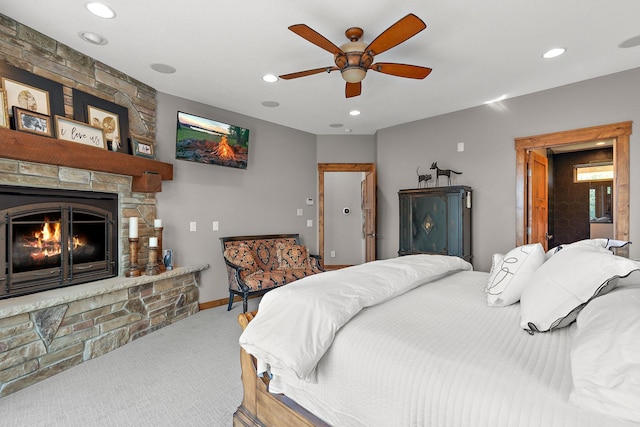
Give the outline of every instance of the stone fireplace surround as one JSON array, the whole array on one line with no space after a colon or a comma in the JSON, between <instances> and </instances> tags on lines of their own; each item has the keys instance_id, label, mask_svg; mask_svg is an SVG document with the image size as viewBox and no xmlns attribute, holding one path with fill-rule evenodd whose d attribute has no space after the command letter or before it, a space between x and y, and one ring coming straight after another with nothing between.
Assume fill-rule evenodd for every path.
<instances>
[{"instance_id":1,"label":"stone fireplace surround","mask_svg":"<svg viewBox=\"0 0 640 427\"><path fill-rule=\"evenodd\" d=\"M0 300L0 397L10 394L80 363L97 357L151 332L198 312L198 292L199 272L208 265L181 267L156 276L122 277L129 264L128 217L139 216L140 249L139 264L146 263L148 253L145 248L152 232L153 220L156 216L155 193L132 192L132 177L117 174L9 159L0 158L0 184L118 193L119 227L118 259L120 276L104 280L23 296Z\"/></svg>"},{"instance_id":2,"label":"stone fireplace surround","mask_svg":"<svg viewBox=\"0 0 640 427\"><path fill-rule=\"evenodd\" d=\"M156 212L155 191L160 191L162 179L172 179L172 166L119 153L104 153L91 147L0 128L0 184L117 193L119 214L118 277L8 299L0 301L0 398L85 361L97 357L148 333L198 312L198 284L201 272L207 265L180 267L156 276L125 278L123 273L129 264L128 217L138 216L140 241L139 264L145 263L148 257L147 246ZM131 138L155 140L156 108L155 89L105 64L95 60L0 13L0 32L4 36L0 48L0 60L21 69L62 84L65 100L65 117L74 118L72 96L73 88L128 108Z\"/></svg>"}]
</instances>

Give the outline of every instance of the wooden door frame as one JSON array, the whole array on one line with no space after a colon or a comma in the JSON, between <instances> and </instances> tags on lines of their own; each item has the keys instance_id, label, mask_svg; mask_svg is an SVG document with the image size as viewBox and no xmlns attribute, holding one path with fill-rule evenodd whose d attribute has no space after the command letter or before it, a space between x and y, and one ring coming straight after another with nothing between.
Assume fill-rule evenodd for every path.
<instances>
[{"instance_id":1,"label":"wooden door frame","mask_svg":"<svg viewBox=\"0 0 640 427\"><path fill-rule=\"evenodd\" d=\"M322 257L322 261L323 267L326 263L324 260L324 191L324 172L355 172L372 173L377 182L375 163L318 163L318 231L319 253Z\"/></svg>"},{"instance_id":2,"label":"wooden door frame","mask_svg":"<svg viewBox=\"0 0 640 427\"><path fill-rule=\"evenodd\" d=\"M630 137L632 130L632 121L617 123L527 137L515 138L516 162L516 245L520 246L527 243L527 214L528 210L527 201L527 151L535 149L544 149L578 143L607 139L613 139L614 177L614 201L613 205L614 231L614 239L629 240L630 164L629 153Z\"/></svg>"}]
</instances>

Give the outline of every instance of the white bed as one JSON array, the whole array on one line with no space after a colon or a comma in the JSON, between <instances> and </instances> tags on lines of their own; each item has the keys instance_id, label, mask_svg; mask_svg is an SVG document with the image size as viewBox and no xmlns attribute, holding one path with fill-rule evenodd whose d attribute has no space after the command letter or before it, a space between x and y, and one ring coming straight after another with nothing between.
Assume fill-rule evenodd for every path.
<instances>
[{"instance_id":1,"label":"white bed","mask_svg":"<svg viewBox=\"0 0 640 427\"><path fill-rule=\"evenodd\" d=\"M517 303L502 307L488 306L486 290L489 273L460 271L449 275L436 273L434 277L390 299L381 296L381 302L370 301L342 326L337 326L334 338L310 375L295 375L276 369L269 385L269 392L285 395L330 425L343 426L621 426L638 424L584 408L570 401L573 388L571 359L576 323L545 333L528 334L521 326L521 306ZM270 329L275 335L278 327L267 321L263 330L257 329L240 339L245 350L262 360L270 349L252 347L255 337ZM295 305L290 293L296 293L296 286L284 293L266 295L252 324L272 305L280 309L283 298ZM304 320L297 324L290 320L302 317L309 307L302 307L289 318L291 324L301 328L305 336L311 335ZM272 358L263 363L278 365Z\"/></svg>"}]
</instances>

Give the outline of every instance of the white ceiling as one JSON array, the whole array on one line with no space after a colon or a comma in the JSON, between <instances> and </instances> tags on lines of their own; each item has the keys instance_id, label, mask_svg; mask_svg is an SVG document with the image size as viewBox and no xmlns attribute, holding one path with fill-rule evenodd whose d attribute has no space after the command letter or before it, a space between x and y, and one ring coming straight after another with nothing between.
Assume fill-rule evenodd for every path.
<instances>
[{"instance_id":1,"label":"white ceiling","mask_svg":"<svg viewBox=\"0 0 640 427\"><path fill-rule=\"evenodd\" d=\"M337 134L373 134L379 129L476 106L502 95L511 98L591 78L640 67L640 47L618 48L619 43L640 35L640 0L436 0L426 1L338 0L308 1L192 0L106 0L118 15L110 20L94 17L83 7L88 0L22 0L3 2L0 12L61 42L166 93L320 135ZM333 55L286 29L289 25L305 23L338 46L347 41L343 32L354 25L364 29L363 42L367 43L407 13L417 14L428 27L407 41L377 56L375 61L404 63L430 67L434 71L424 80L406 79L369 71L362 85L362 96L344 99L344 82L337 71L268 84L261 79L265 73L282 74L333 65ZM94 46L78 38L79 31L94 31L108 38L108 45ZM546 50L558 46L567 48L567 54L548 61L540 57ZM149 68L152 63L169 64L178 70L173 74L161 74ZM262 106L263 101L279 102L276 108ZM348 113L355 108L363 114L354 118ZM338 129L329 125L338 123L344 124Z\"/></svg>"}]
</instances>

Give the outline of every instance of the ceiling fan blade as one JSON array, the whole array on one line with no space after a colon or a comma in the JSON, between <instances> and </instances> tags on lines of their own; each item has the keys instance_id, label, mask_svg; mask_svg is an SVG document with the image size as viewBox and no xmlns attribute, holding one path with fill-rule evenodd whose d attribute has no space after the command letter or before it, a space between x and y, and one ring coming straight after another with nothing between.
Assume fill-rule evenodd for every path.
<instances>
[{"instance_id":1,"label":"ceiling fan blade","mask_svg":"<svg viewBox=\"0 0 640 427\"><path fill-rule=\"evenodd\" d=\"M382 33L368 45L365 51L372 51L375 56L407 40L426 28L426 24L414 14L409 14L398 21Z\"/></svg>"},{"instance_id":2,"label":"ceiling fan blade","mask_svg":"<svg viewBox=\"0 0 640 427\"><path fill-rule=\"evenodd\" d=\"M279 78L287 80L311 75L316 74L323 72L329 73L332 71L338 70L338 68L334 66L324 67L320 68L297 72L283 75L280 75Z\"/></svg>"},{"instance_id":3,"label":"ceiling fan blade","mask_svg":"<svg viewBox=\"0 0 640 427\"><path fill-rule=\"evenodd\" d=\"M330 41L320 34L306 25L304 24L296 24L288 27L291 31L297 34L310 42L331 53L335 55L344 52L342 50Z\"/></svg>"},{"instance_id":4,"label":"ceiling fan blade","mask_svg":"<svg viewBox=\"0 0 640 427\"><path fill-rule=\"evenodd\" d=\"M393 63L376 63L370 66L371 70L380 72L382 73L401 77L417 79L423 79L431 73L432 69L430 68L412 65Z\"/></svg>"},{"instance_id":5,"label":"ceiling fan blade","mask_svg":"<svg viewBox=\"0 0 640 427\"><path fill-rule=\"evenodd\" d=\"M355 83L351 83L347 82L346 84L345 91L346 98L348 98L358 96L361 94L361 82Z\"/></svg>"}]
</instances>

